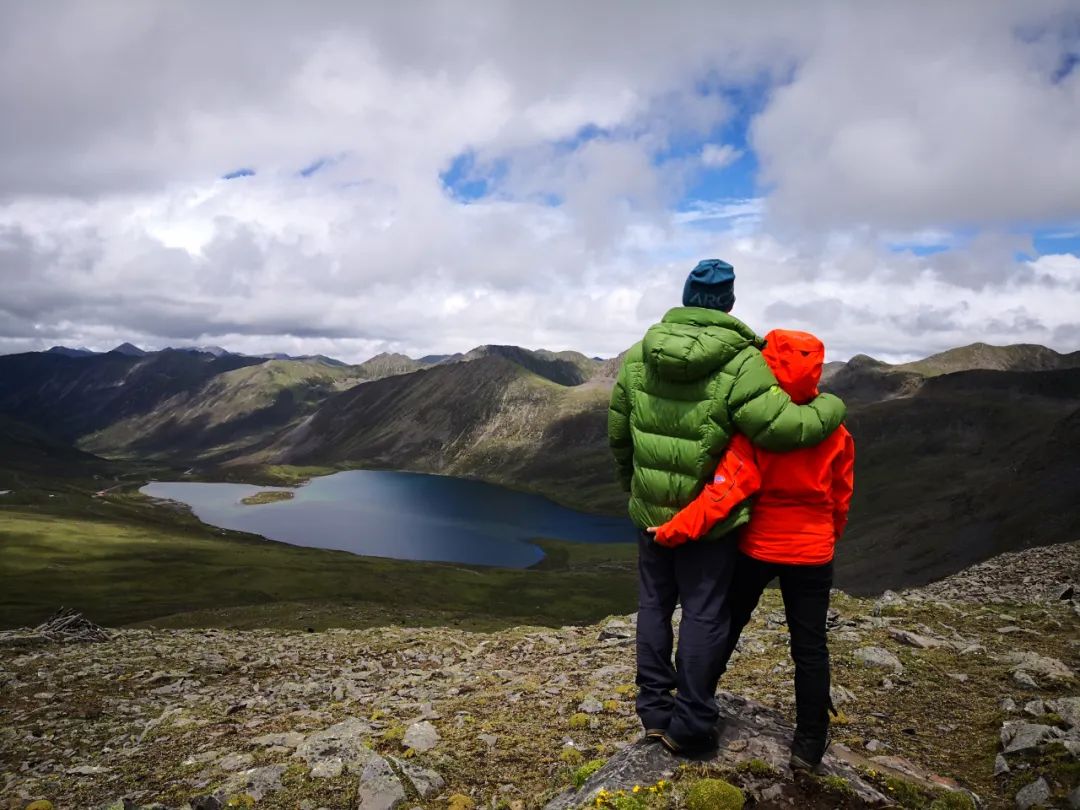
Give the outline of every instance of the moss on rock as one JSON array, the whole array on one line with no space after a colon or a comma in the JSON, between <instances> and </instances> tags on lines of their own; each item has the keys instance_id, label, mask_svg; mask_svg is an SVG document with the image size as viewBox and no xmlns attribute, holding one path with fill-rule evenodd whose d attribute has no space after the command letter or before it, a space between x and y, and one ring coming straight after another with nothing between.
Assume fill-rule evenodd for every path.
<instances>
[{"instance_id":1,"label":"moss on rock","mask_svg":"<svg viewBox=\"0 0 1080 810\"><path fill-rule=\"evenodd\" d=\"M721 779L707 778L693 783L686 794L685 803L688 810L742 810L745 803L745 796L741 790L733 785Z\"/></svg>"}]
</instances>

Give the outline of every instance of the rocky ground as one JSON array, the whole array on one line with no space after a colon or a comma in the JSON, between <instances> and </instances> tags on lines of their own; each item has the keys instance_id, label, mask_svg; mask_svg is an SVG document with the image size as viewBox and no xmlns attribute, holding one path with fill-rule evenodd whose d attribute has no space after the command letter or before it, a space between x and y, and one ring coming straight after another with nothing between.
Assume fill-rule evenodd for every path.
<instances>
[{"instance_id":1,"label":"rocky ground","mask_svg":"<svg viewBox=\"0 0 1080 810\"><path fill-rule=\"evenodd\" d=\"M638 810L649 808L802 807L903 806L917 808L1080 806L1080 600L1080 543L1008 555L926 588L864 601L837 593L830 621L836 703L841 708L826 776L793 779L783 756L792 712L792 673L779 595L770 592L744 638L738 659L724 680L721 704L727 718L721 752L706 762L678 762L657 749L631 745L640 733L633 711L633 617L616 617L593 627L524 627L484 635L451 629L390 627L350 631L116 630L106 641L52 640L27 632L0 634L0 808L323 808L521 808L590 806Z\"/></svg>"}]
</instances>

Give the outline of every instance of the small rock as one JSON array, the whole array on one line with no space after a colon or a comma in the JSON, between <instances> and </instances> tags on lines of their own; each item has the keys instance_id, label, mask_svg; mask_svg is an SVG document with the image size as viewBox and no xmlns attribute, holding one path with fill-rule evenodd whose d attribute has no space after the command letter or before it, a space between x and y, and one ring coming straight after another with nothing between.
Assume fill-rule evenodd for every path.
<instances>
[{"instance_id":1,"label":"small rock","mask_svg":"<svg viewBox=\"0 0 1080 810\"><path fill-rule=\"evenodd\" d=\"M1016 753L1035 749L1047 741L1057 737L1056 730L1051 726L1013 721L1009 721L1003 724L1000 735L1004 754Z\"/></svg>"},{"instance_id":2,"label":"small rock","mask_svg":"<svg viewBox=\"0 0 1080 810\"><path fill-rule=\"evenodd\" d=\"M1015 712L1017 709L1017 705L1013 699L1006 697L1002 702L1000 707L1003 712Z\"/></svg>"},{"instance_id":3,"label":"small rock","mask_svg":"<svg viewBox=\"0 0 1080 810\"><path fill-rule=\"evenodd\" d=\"M357 795L357 806L366 810L394 810L406 801L406 794L403 786L386 759L376 755L369 760L361 774Z\"/></svg>"},{"instance_id":4,"label":"small rock","mask_svg":"<svg viewBox=\"0 0 1080 810\"><path fill-rule=\"evenodd\" d=\"M392 761L411 783L421 799L429 799L435 796L445 788L445 780L435 771L423 768L413 763L390 757Z\"/></svg>"},{"instance_id":5,"label":"small rock","mask_svg":"<svg viewBox=\"0 0 1080 810\"><path fill-rule=\"evenodd\" d=\"M364 743L364 739L370 732L370 726L365 722L357 718L349 718L343 721L308 736L297 748L295 756L303 759L313 766L323 759L338 757L343 760L345 768L351 772L358 772L374 754Z\"/></svg>"},{"instance_id":6,"label":"small rock","mask_svg":"<svg viewBox=\"0 0 1080 810\"><path fill-rule=\"evenodd\" d=\"M1005 757L1001 754L997 754L994 765L993 774L995 777L1005 773L1010 773L1010 768Z\"/></svg>"},{"instance_id":7,"label":"small rock","mask_svg":"<svg viewBox=\"0 0 1080 810\"><path fill-rule=\"evenodd\" d=\"M856 702L856 695L851 689L835 684L831 686L830 692L833 703L838 706Z\"/></svg>"},{"instance_id":8,"label":"small rock","mask_svg":"<svg viewBox=\"0 0 1080 810\"><path fill-rule=\"evenodd\" d=\"M344 764L343 760L339 756L318 761L311 770L310 776L314 778L336 778L343 772Z\"/></svg>"},{"instance_id":9,"label":"small rock","mask_svg":"<svg viewBox=\"0 0 1080 810\"><path fill-rule=\"evenodd\" d=\"M1058 659L1031 652L1016 652L1005 657L1006 661L1012 664L1012 672L1022 671L1045 678L1051 681L1061 682L1075 680L1075 675L1071 669Z\"/></svg>"},{"instance_id":10,"label":"small rock","mask_svg":"<svg viewBox=\"0 0 1080 810\"><path fill-rule=\"evenodd\" d=\"M760 796L763 802L777 802L783 798L784 794L784 786L778 783L770 786L761 791Z\"/></svg>"},{"instance_id":11,"label":"small rock","mask_svg":"<svg viewBox=\"0 0 1080 810\"><path fill-rule=\"evenodd\" d=\"M856 661L866 666L889 669L893 670L897 674L903 672L903 666L900 660L892 653L880 647L864 647L855 651L854 656Z\"/></svg>"},{"instance_id":12,"label":"small rock","mask_svg":"<svg viewBox=\"0 0 1080 810\"><path fill-rule=\"evenodd\" d=\"M635 628L621 620L615 619L608 622L601 630L598 637L599 641L623 641L627 642L635 637L636 632Z\"/></svg>"},{"instance_id":13,"label":"small rock","mask_svg":"<svg viewBox=\"0 0 1080 810\"><path fill-rule=\"evenodd\" d=\"M1044 805L1050 798L1050 789L1048 784L1045 779L1040 777L1038 780L1029 784L1023 788L1016 794L1015 803L1017 810L1029 810L1037 805Z\"/></svg>"},{"instance_id":14,"label":"small rock","mask_svg":"<svg viewBox=\"0 0 1080 810\"><path fill-rule=\"evenodd\" d=\"M887 747L886 744L881 741L876 739L871 739L865 746L867 751L873 753L877 753L883 750Z\"/></svg>"},{"instance_id":15,"label":"small rock","mask_svg":"<svg viewBox=\"0 0 1080 810\"><path fill-rule=\"evenodd\" d=\"M1060 716L1071 727L1075 728L1080 727L1080 697L1065 697L1046 702L1049 709Z\"/></svg>"},{"instance_id":16,"label":"small rock","mask_svg":"<svg viewBox=\"0 0 1080 810\"><path fill-rule=\"evenodd\" d=\"M1072 810L1080 810L1080 785L1070 792L1067 798L1068 807Z\"/></svg>"},{"instance_id":17,"label":"small rock","mask_svg":"<svg viewBox=\"0 0 1080 810\"><path fill-rule=\"evenodd\" d=\"M405 748L409 748L420 753L427 752L436 746L440 738L437 729L428 721L423 721L413 724L408 728L403 738L402 743Z\"/></svg>"},{"instance_id":18,"label":"small rock","mask_svg":"<svg viewBox=\"0 0 1080 810\"><path fill-rule=\"evenodd\" d=\"M589 714L597 714L603 711L603 705L598 699L593 696L587 696L578 707L579 711Z\"/></svg>"},{"instance_id":19,"label":"small rock","mask_svg":"<svg viewBox=\"0 0 1080 810\"><path fill-rule=\"evenodd\" d=\"M945 641L916 633L896 628L890 628L888 632L891 637L898 642L921 649L931 649L940 647L946 645Z\"/></svg>"},{"instance_id":20,"label":"small rock","mask_svg":"<svg viewBox=\"0 0 1080 810\"><path fill-rule=\"evenodd\" d=\"M96 775L107 773L110 769L104 766L80 765L66 769L66 773L73 775L83 775L87 776Z\"/></svg>"},{"instance_id":21,"label":"small rock","mask_svg":"<svg viewBox=\"0 0 1080 810\"><path fill-rule=\"evenodd\" d=\"M235 774L228 779L218 792L228 794L247 794L257 801L262 799L266 794L282 789L281 778L286 769L286 765L272 765L253 768Z\"/></svg>"},{"instance_id":22,"label":"small rock","mask_svg":"<svg viewBox=\"0 0 1080 810\"><path fill-rule=\"evenodd\" d=\"M967 682L969 679L969 675L962 673L947 673L947 677L961 683Z\"/></svg>"},{"instance_id":23,"label":"small rock","mask_svg":"<svg viewBox=\"0 0 1080 810\"><path fill-rule=\"evenodd\" d=\"M872 611L874 616L881 616L886 609L890 608L904 606L905 600L897 594L890 590L886 590L874 603Z\"/></svg>"},{"instance_id":24,"label":"small rock","mask_svg":"<svg viewBox=\"0 0 1080 810\"><path fill-rule=\"evenodd\" d=\"M498 736L493 734L478 734L478 739L486 745L489 750L494 749L498 740Z\"/></svg>"},{"instance_id":25,"label":"small rock","mask_svg":"<svg viewBox=\"0 0 1080 810\"><path fill-rule=\"evenodd\" d=\"M1022 670L1013 671L1013 680L1020 687L1028 689L1037 689L1039 688L1038 684L1030 674Z\"/></svg>"},{"instance_id":26,"label":"small rock","mask_svg":"<svg viewBox=\"0 0 1080 810\"><path fill-rule=\"evenodd\" d=\"M289 748L296 748L304 741L305 736L298 732L285 732L268 734L257 737L251 740L253 745L262 746L279 746Z\"/></svg>"},{"instance_id":27,"label":"small rock","mask_svg":"<svg viewBox=\"0 0 1080 810\"><path fill-rule=\"evenodd\" d=\"M1024 705L1023 710L1024 713L1034 717L1039 717L1047 713L1045 704L1041 699L1037 699L1028 702Z\"/></svg>"},{"instance_id":28,"label":"small rock","mask_svg":"<svg viewBox=\"0 0 1080 810\"><path fill-rule=\"evenodd\" d=\"M1071 600L1077 592L1073 584L1061 584L1055 590L1055 599L1059 601Z\"/></svg>"},{"instance_id":29,"label":"small rock","mask_svg":"<svg viewBox=\"0 0 1080 810\"><path fill-rule=\"evenodd\" d=\"M254 763L254 757L250 754L230 754L221 759L217 764L220 769L227 771L236 771L248 767Z\"/></svg>"}]
</instances>

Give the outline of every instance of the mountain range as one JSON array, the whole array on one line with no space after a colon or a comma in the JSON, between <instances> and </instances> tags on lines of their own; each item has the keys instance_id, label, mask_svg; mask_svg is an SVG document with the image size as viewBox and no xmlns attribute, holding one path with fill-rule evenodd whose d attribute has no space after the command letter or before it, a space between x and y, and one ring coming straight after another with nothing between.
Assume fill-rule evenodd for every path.
<instances>
[{"instance_id":1,"label":"mountain range","mask_svg":"<svg viewBox=\"0 0 1080 810\"><path fill-rule=\"evenodd\" d=\"M614 484L606 439L606 403L620 359L599 360L574 352L534 351L513 346L483 346L463 354L416 359L387 353L355 366L312 359L271 359L176 349L140 354L124 351L75 356L55 351L0 357L0 411L9 427L0 436L4 457L28 459L27 441L110 458L147 460L239 475L275 464L387 468L475 477L548 495L576 507L618 513L626 499ZM1080 537L1080 513L1074 498L1080 487L1080 352L1064 355L1034 344L999 347L976 344L896 366L862 356L827 366L822 387L845 397L858 450L856 495L849 532L838 560L838 582L851 592L865 593L927 582L1004 551Z\"/></svg>"}]
</instances>

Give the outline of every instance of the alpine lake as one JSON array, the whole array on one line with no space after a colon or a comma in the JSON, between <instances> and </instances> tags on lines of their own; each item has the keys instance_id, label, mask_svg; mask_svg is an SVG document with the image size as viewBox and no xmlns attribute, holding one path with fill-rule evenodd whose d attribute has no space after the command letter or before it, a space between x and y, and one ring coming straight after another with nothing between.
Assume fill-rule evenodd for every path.
<instances>
[{"instance_id":1,"label":"alpine lake","mask_svg":"<svg viewBox=\"0 0 1080 810\"><path fill-rule=\"evenodd\" d=\"M539 495L524 493L477 481L440 476L401 472L354 470L316 478L297 488L269 487L235 483L151 482L140 490L145 496L185 503L202 522L225 529L248 532L293 545L340 550L362 555L419 561L436 561L523 569L540 561L544 555L534 539L550 539L587 543L635 542L635 531L628 519L584 513L559 505Z\"/></svg>"}]
</instances>

